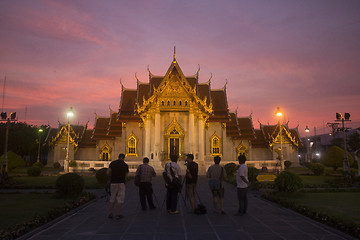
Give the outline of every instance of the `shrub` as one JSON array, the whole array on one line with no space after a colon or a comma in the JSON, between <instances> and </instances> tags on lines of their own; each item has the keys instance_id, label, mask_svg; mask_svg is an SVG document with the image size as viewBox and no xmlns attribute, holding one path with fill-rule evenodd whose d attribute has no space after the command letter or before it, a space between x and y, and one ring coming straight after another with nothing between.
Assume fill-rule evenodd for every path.
<instances>
[{"instance_id":1,"label":"shrub","mask_svg":"<svg viewBox=\"0 0 360 240\"><path fill-rule=\"evenodd\" d=\"M226 172L226 173L228 176L232 176L235 175L236 171L237 171L238 167L235 163L229 163L225 165L224 168Z\"/></svg>"},{"instance_id":2,"label":"shrub","mask_svg":"<svg viewBox=\"0 0 360 240\"><path fill-rule=\"evenodd\" d=\"M291 167L292 163L291 161L286 160L284 163L285 169L287 169Z\"/></svg>"},{"instance_id":3,"label":"shrub","mask_svg":"<svg viewBox=\"0 0 360 240\"><path fill-rule=\"evenodd\" d=\"M72 197L80 195L82 193L84 186L84 182L83 178L79 175L75 173L66 173L68 174L61 175L56 181L56 192L59 197Z\"/></svg>"},{"instance_id":4,"label":"shrub","mask_svg":"<svg viewBox=\"0 0 360 240\"><path fill-rule=\"evenodd\" d=\"M107 168L102 168L96 171L96 178L98 182L101 186L105 188L109 179L109 176L107 174Z\"/></svg>"},{"instance_id":5,"label":"shrub","mask_svg":"<svg viewBox=\"0 0 360 240\"><path fill-rule=\"evenodd\" d=\"M53 165L53 166L55 169L59 169L61 166L62 165L58 162L55 162Z\"/></svg>"},{"instance_id":6,"label":"shrub","mask_svg":"<svg viewBox=\"0 0 360 240\"><path fill-rule=\"evenodd\" d=\"M254 167L249 167L248 170L248 179L250 182L254 182L258 181L256 179L260 172L260 170Z\"/></svg>"},{"instance_id":7,"label":"shrub","mask_svg":"<svg viewBox=\"0 0 360 240\"><path fill-rule=\"evenodd\" d=\"M303 165L307 168L311 170L312 164L314 163L310 162L305 162Z\"/></svg>"},{"instance_id":8,"label":"shrub","mask_svg":"<svg viewBox=\"0 0 360 240\"><path fill-rule=\"evenodd\" d=\"M280 173L275 180L275 184L279 191L286 192L294 192L301 188L302 186L302 179L296 174L288 171L284 171Z\"/></svg>"},{"instance_id":9,"label":"shrub","mask_svg":"<svg viewBox=\"0 0 360 240\"><path fill-rule=\"evenodd\" d=\"M8 151L7 153L7 157L8 171L11 171L16 168L22 168L26 166L25 162L20 155L18 155L15 153L11 151ZM0 163L2 167L2 164L4 157L3 158L4 155L3 154L0 158Z\"/></svg>"},{"instance_id":10,"label":"shrub","mask_svg":"<svg viewBox=\"0 0 360 240\"><path fill-rule=\"evenodd\" d=\"M322 160L325 166L327 166L331 167L335 170L338 168L342 168L343 166L344 153L343 149L340 148L336 146L333 146L326 150ZM353 164L354 160L350 153L348 153L347 158L348 156L349 166L350 166Z\"/></svg>"},{"instance_id":11,"label":"shrub","mask_svg":"<svg viewBox=\"0 0 360 240\"><path fill-rule=\"evenodd\" d=\"M77 165L76 161L70 161L69 163L69 167L77 167Z\"/></svg>"},{"instance_id":12,"label":"shrub","mask_svg":"<svg viewBox=\"0 0 360 240\"><path fill-rule=\"evenodd\" d=\"M31 166L33 167L29 167L27 170L27 171L28 176L38 176L40 175L42 170L40 170L42 169L36 166Z\"/></svg>"},{"instance_id":13,"label":"shrub","mask_svg":"<svg viewBox=\"0 0 360 240\"><path fill-rule=\"evenodd\" d=\"M318 175L323 175L325 170L325 168L323 164L319 163L313 163L311 166L310 170L311 168L311 170L314 174L315 175L320 176Z\"/></svg>"},{"instance_id":14,"label":"shrub","mask_svg":"<svg viewBox=\"0 0 360 240\"><path fill-rule=\"evenodd\" d=\"M31 166L36 167L40 167L38 168L43 169L44 165L40 162L36 162Z\"/></svg>"}]
</instances>

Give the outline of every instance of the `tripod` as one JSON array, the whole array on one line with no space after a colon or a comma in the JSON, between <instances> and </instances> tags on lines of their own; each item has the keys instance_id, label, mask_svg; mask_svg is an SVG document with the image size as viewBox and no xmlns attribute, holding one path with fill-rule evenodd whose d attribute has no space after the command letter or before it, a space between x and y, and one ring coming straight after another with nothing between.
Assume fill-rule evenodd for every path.
<instances>
[{"instance_id":1,"label":"tripod","mask_svg":"<svg viewBox=\"0 0 360 240\"><path fill-rule=\"evenodd\" d=\"M140 197L139 199L139 203L137 207L138 208L142 201L144 201L143 204L145 204L143 207L147 208L146 207L146 199L150 208L150 209L154 209L155 207L154 201L152 200L155 200L158 207L159 207L159 203L155 194L151 184L149 185L142 186L142 184L149 184L144 182L145 183L140 183L138 187L139 187L139 193ZM150 192L151 190L151 194Z\"/></svg>"},{"instance_id":2,"label":"tripod","mask_svg":"<svg viewBox=\"0 0 360 240\"><path fill-rule=\"evenodd\" d=\"M185 181L185 176L182 182L181 187L178 192L176 199L177 203L178 202L180 195L181 197L182 198L186 209L187 209L186 201L182 193L182 189L184 185ZM161 209L161 211L163 207L165 202L166 201L168 196L166 195L170 193L166 192L168 193L166 194L162 203ZM171 186L169 186L165 187L169 190L166 191L170 191L169 188L170 187L171 189Z\"/></svg>"}]
</instances>

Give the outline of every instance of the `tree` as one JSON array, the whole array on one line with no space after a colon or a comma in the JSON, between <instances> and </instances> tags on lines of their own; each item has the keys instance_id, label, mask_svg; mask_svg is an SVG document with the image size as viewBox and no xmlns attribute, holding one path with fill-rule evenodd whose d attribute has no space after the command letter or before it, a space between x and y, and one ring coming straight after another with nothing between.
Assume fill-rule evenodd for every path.
<instances>
[{"instance_id":1,"label":"tree","mask_svg":"<svg viewBox=\"0 0 360 240\"><path fill-rule=\"evenodd\" d=\"M8 146L8 151L11 151L23 157L27 156L31 159L36 160L37 155L38 147L39 132L38 131L39 127L34 126L21 122L11 122L9 127ZM0 154L4 154L5 135L6 127L6 123L0 123ZM40 126L44 130L41 136L42 143L47 135L49 127L47 126ZM46 153L48 148L41 147L41 152Z\"/></svg>"},{"instance_id":2,"label":"tree","mask_svg":"<svg viewBox=\"0 0 360 240\"><path fill-rule=\"evenodd\" d=\"M334 146L336 146L340 148L344 147L343 146L344 141L343 138L335 137L337 138L333 138L331 141L331 145Z\"/></svg>"},{"instance_id":3,"label":"tree","mask_svg":"<svg viewBox=\"0 0 360 240\"><path fill-rule=\"evenodd\" d=\"M358 167L358 174L360 177L360 127L356 132L349 136L349 142L348 140L349 150L354 152L354 156L356 161L357 161Z\"/></svg>"},{"instance_id":4,"label":"tree","mask_svg":"<svg viewBox=\"0 0 360 240\"><path fill-rule=\"evenodd\" d=\"M322 158L322 162L323 162L325 166L333 167L334 171L335 169L343 167L344 151L344 150L336 146L333 146L326 150L324 155ZM347 156L348 156L349 165L352 165L354 161L353 157L348 152Z\"/></svg>"},{"instance_id":5,"label":"tree","mask_svg":"<svg viewBox=\"0 0 360 240\"><path fill-rule=\"evenodd\" d=\"M358 131L355 132L348 137L348 142L349 150L353 152L354 152L360 149L360 135Z\"/></svg>"},{"instance_id":6,"label":"tree","mask_svg":"<svg viewBox=\"0 0 360 240\"><path fill-rule=\"evenodd\" d=\"M7 151L7 156L8 170L11 171L16 168L20 168L25 167L25 162L22 158L22 157L11 151L9 151L8 153ZM3 154L0 158L0 164L2 165L3 160L4 156Z\"/></svg>"}]
</instances>

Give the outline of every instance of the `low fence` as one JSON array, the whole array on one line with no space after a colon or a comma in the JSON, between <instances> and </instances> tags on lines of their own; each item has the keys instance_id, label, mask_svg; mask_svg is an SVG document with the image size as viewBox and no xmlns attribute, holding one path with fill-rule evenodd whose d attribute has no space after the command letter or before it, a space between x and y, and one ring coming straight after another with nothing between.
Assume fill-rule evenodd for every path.
<instances>
[{"instance_id":1,"label":"low fence","mask_svg":"<svg viewBox=\"0 0 360 240\"><path fill-rule=\"evenodd\" d=\"M76 167L69 167L69 170L72 171L84 172L85 171L98 170L102 168L108 168L111 162L112 161L94 161L90 160L86 161L80 160L76 160L73 162L76 162ZM139 161L137 162L132 162L134 161L130 162L127 162L129 169L130 172L135 172L138 166L139 165L143 163Z\"/></svg>"},{"instance_id":2,"label":"low fence","mask_svg":"<svg viewBox=\"0 0 360 240\"><path fill-rule=\"evenodd\" d=\"M81 172L92 170L97 170L103 168L108 168L111 162L112 161L103 161L83 160L75 160L76 163L76 167L70 167L70 171L74 170L77 171L83 171ZM279 162L278 160L263 160L261 161L247 161L246 164L249 167L254 167L258 169L263 169L261 168L265 167L269 170L275 170L279 168L280 167ZM129 167L129 171L132 172L136 172L138 165L142 164L142 161L126 161ZM209 166L213 164L213 162L206 162L205 165L205 169L204 168L205 172ZM224 165L231 162L238 164L237 162L231 161L222 161L220 165Z\"/></svg>"}]
</instances>

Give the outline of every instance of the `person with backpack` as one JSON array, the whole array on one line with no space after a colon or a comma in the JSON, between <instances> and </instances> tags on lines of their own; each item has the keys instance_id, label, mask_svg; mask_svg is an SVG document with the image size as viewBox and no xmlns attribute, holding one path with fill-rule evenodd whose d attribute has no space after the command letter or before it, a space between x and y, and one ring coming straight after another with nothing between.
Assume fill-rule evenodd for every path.
<instances>
[{"instance_id":1,"label":"person with backpack","mask_svg":"<svg viewBox=\"0 0 360 240\"><path fill-rule=\"evenodd\" d=\"M207 177L210 178L208 182L213 196L213 200L215 211L217 214L218 212L218 199L220 203L221 214L225 214L224 207L224 187L222 183L222 181L226 179L226 173L225 169L221 166L219 164L221 160L221 156L215 156L214 158L214 162L215 164L209 167L207 173Z\"/></svg>"},{"instance_id":2,"label":"person with backpack","mask_svg":"<svg viewBox=\"0 0 360 240\"><path fill-rule=\"evenodd\" d=\"M196 186L198 178L198 165L195 161L194 163L194 158L193 154L187 154L186 163L187 168L185 178L186 190L186 194L190 202L193 212L195 212L196 206Z\"/></svg>"},{"instance_id":3,"label":"person with backpack","mask_svg":"<svg viewBox=\"0 0 360 240\"><path fill-rule=\"evenodd\" d=\"M135 179L139 179L137 184L139 188L139 193L140 201L142 208L143 212L147 209L147 205L145 199L146 198L148 202L149 206L150 209L154 209L156 208L154 204L153 203L153 190L151 180L152 182L152 177L155 177L156 175L155 171L153 167L149 165L149 158L145 157L144 159L143 157L143 164L139 165L138 167L135 175Z\"/></svg>"},{"instance_id":4,"label":"person with backpack","mask_svg":"<svg viewBox=\"0 0 360 240\"><path fill-rule=\"evenodd\" d=\"M181 178L181 171L180 167L177 163L178 157L177 155L172 155L170 156L171 162L166 164L164 170L163 176L165 180L165 185L167 189L166 201L166 205L167 211L171 214L178 214L177 207L178 194L181 192L182 185Z\"/></svg>"}]
</instances>

